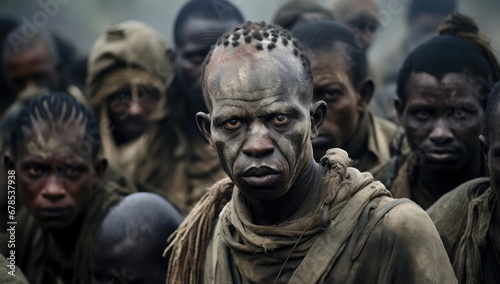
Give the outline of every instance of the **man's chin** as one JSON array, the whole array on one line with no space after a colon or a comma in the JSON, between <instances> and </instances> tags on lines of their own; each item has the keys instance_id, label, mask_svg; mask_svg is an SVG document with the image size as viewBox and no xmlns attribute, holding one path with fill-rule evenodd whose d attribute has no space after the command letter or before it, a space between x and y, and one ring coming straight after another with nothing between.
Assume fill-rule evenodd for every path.
<instances>
[{"instance_id":1,"label":"man's chin","mask_svg":"<svg viewBox=\"0 0 500 284\"><path fill-rule=\"evenodd\" d=\"M239 190L246 198L252 201L259 202L271 202L276 200L283 196L286 192L287 191L279 188L255 188L249 189L243 188Z\"/></svg>"}]
</instances>

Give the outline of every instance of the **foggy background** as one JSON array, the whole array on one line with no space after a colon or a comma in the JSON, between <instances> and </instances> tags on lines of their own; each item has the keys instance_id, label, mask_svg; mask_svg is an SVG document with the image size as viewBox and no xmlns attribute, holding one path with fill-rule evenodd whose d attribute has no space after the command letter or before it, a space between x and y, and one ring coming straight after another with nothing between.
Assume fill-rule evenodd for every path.
<instances>
[{"instance_id":1,"label":"foggy background","mask_svg":"<svg viewBox=\"0 0 500 284\"><path fill-rule=\"evenodd\" d=\"M123 21L133 19L145 22L166 36L171 44L173 24L177 12L186 0L1 0L0 5L0 16L9 16L33 23L36 12L44 11L40 3L54 2L58 4L59 10L48 18L46 26L50 29L57 32L74 43L81 55L87 55L93 43L102 31L109 25ZM481 31L491 39L496 55L500 57L500 0L459 0L459 11L473 17L478 23ZM406 10L396 15L390 15L390 20L386 21L379 31L378 37L370 51L370 58L375 62L380 59L391 46L400 42L406 32L405 20ZM260 21L270 21L279 6L287 2L287 0L229 0L241 9L247 20ZM385 11L387 15L389 1L399 1L397 0L378 0L381 11ZM330 0L317 0L316 2L328 8ZM408 0L399 0L404 8L408 8Z\"/></svg>"}]
</instances>

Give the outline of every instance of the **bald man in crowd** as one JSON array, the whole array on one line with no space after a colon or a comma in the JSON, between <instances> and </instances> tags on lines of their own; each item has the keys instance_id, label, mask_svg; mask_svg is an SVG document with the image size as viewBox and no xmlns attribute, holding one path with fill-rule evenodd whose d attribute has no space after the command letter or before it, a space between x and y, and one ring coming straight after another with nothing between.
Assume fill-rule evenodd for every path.
<instances>
[{"instance_id":1,"label":"bald man in crowd","mask_svg":"<svg viewBox=\"0 0 500 284\"><path fill-rule=\"evenodd\" d=\"M310 64L299 42L279 26L248 22L229 31L214 45L204 64L202 83L205 100L209 113L198 112L197 119L200 129L211 145L217 149L222 166L229 177L215 184L191 212L175 234L171 246L166 250L172 252L168 270L167 283L445 283L456 283L451 265L435 228L427 214L418 206L410 201L392 199L389 192L369 174L348 166L350 160L346 152L338 148L329 150L319 164L314 161L311 140L317 136L325 115L326 105L324 101L313 102L313 80Z\"/></svg>"}]
</instances>

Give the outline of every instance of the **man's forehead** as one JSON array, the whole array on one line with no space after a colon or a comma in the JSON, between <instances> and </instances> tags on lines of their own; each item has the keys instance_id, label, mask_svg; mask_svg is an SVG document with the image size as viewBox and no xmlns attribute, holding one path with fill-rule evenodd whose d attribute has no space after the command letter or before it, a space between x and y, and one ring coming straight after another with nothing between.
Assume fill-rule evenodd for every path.
<instances>
[{"instance_id":1,"label":"man's forehead","mask_svg":"<svg viewBox=\"0 0 500 284\"><path fill-rule=\"evenodd\" d=\"M182 33L183 43L188 50L191 47L187 45L197 45L195 46L208 45L208 48L215 43L224 32L238 24L237 20L217 21L218 20L205 19L193 17L188 20L184 25L182 29Z\"/></svg>"},{"instance_id":2,"label":"man's forehead","mask_svg":"<svg viewBox=\"0 0 500 284\"><path fill-rule=\"evenodd\" d=\"M257 100L269 96L285 94L292 94L299 95L296 93L303 91L303 81L304 79L302 67L298 59L286 50L273 50L271 55L266 51L255 52L253 46L243 46L236 49L231 48L215 53L207 67L205 76L207 81L206 85L208 93L216 99L224 99L239 98L245 100Z\"/></svg>"},{"instance_id":3,"label":"man's forehead","mask_svg":"<svg viewBox=\"0 0 500 284\"><path fill-rule=\"evenodd\" d=\"M84 139L85 128L81 123L73 122L60 123L59 125L55 126L43 122L39 123L34 122L32 129L25 128L21 129L23 133L25 145L28 153L27 154L44 158L55 155L58 153L69 153L74 151Z\"/></svg>"}]
</instances>

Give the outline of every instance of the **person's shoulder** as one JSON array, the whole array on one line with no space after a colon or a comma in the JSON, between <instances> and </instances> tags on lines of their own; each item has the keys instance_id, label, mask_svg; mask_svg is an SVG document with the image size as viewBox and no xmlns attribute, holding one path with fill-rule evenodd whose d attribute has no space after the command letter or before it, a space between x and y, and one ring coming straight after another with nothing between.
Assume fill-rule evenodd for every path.
<instances>
[{"instance_id":1,"label":"person's shoulder","mask_svg":"<svg viewBox=\"0 0 500 284\"><path fill-rule=\"evenodd\" d=\"M443 196L427 210L427 212L434 223L445 247L449 254L453 249L465 230L469 205L472 199L482 194L489 186L489 178L479 178L466 182Z\"/></svg>"},{"instance_id":2,"label":"person's shoulder","mask_svg":"<svg viewBox=\"0 0 500 284\"><path fill-rule=\"evenodd\" d=\"M489 186L489 178L483 178L485 177L471 180L460 185L444 195L426 211L435 222L448 217L455 217L459 215L467 214L467 205L474 197L481 194L481 192ZM449 213L453 211L453 215Z\"/></svg>"},{"instance_id":3,"label":"person's shoulder","mask_svg":"<svg viewBox=\"0 0 500 284\"><path fill-rule=\"evenodd\" d=\"M435 232L435 228L432 221L423 209L418 205L412 201L407 199L398 199L386 198L386 203L384 206L398 202L397 205L388 211L380 223L385 232L400 235L404 235L406 239L409 237L418 238L420 236L424 236L430 231Z\"/></svg>"}]
</instances>

